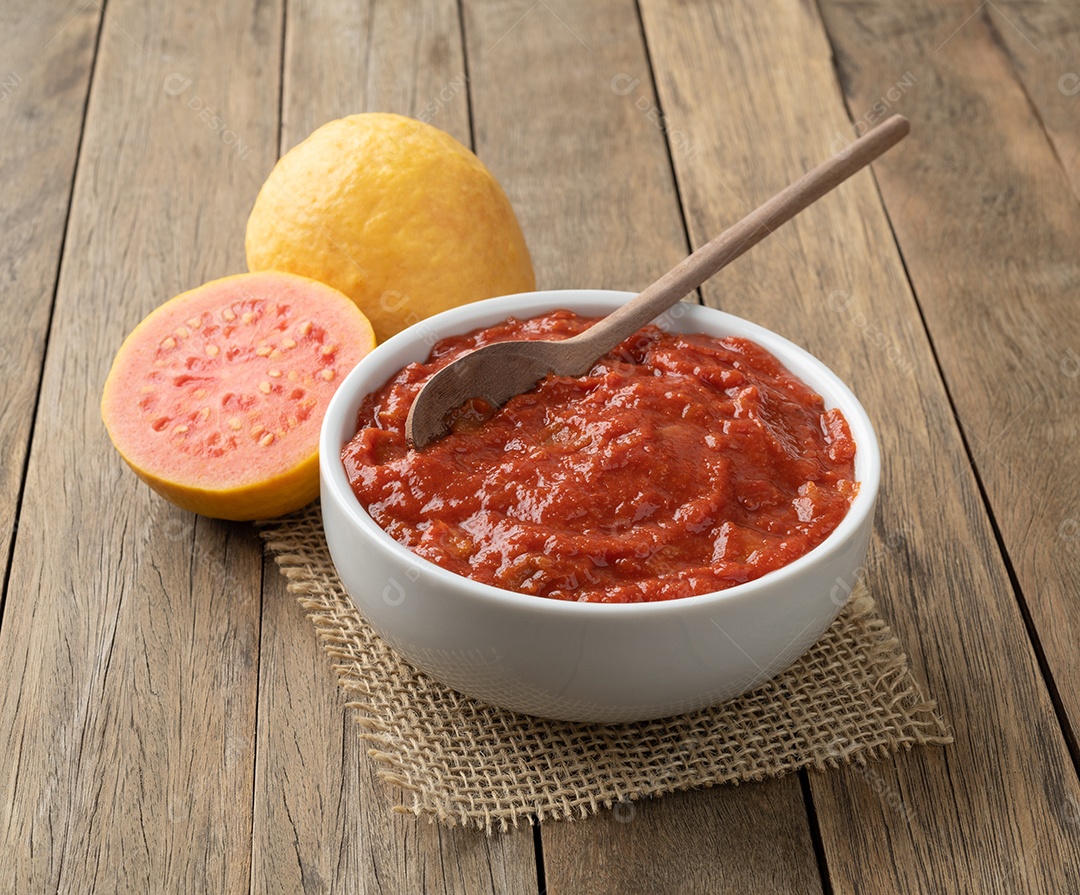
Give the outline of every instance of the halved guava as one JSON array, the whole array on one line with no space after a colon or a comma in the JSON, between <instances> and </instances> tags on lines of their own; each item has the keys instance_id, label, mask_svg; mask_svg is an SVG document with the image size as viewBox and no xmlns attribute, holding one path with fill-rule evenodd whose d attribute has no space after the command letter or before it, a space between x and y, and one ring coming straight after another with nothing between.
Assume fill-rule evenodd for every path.
<instances>
[{"instance_id":1,"label":"halved guava","mask_svg":"<svg viewBox=\"0 0 1080 895\"><path fill-rule=\"evenodd\" d=\"M268 518L296 510L316 498L319 489L318 448L320 427L327 404L340 381L374 345L373 327L352 301L337 290L313 280L279 271L227 276L181 294L158 307L135 328L119 349L103 389L102 416L114 445L138 476L172 503L205 516L236 520Z\"/></svg>"}]
</instances>

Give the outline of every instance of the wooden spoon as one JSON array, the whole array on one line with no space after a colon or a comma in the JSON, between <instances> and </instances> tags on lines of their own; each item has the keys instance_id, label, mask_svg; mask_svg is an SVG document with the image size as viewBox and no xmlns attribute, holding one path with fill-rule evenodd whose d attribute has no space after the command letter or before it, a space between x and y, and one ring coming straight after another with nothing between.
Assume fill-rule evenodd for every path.
<instances>
[{"instance_id":1,"label":"wooden spoon","mask_svg":"<svg viewBox=\"0 0 1080 895\"><path fill-rule=\"evenodd\" d=\"M852 143L847 149L810 171L679 263L639 295L580 334L564 340L506 341L485 346L468 353L436 373L419 391L406 420L406 438L417 450L448 433L447 415L471 399L483 398L495 407L530 389L547 375L580 376L588 372L599 359L770 233L900 141L910 130L909 120L896 114Z\"/></svg>"}]
</instances>

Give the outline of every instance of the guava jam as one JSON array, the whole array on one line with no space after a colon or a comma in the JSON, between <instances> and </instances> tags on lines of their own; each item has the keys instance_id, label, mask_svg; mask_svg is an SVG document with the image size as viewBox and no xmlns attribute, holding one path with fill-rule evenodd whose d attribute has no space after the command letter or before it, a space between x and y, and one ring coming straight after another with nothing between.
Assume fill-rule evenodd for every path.
<instances>
[{"instance_id":1,"label":"guava jam","mask_svg":"<svg viewBox=\"0 0 1080 895\"><path fill-rule=\"evenodd\" d=\"M517 396L491 416L458 414L451 434L418 452L406 446L405 419L417 391L434 372L475 347L509 339L568 338L595 322L561 309L529 320L510 319L500 325L438 342L425 364L410 364L362 403L356 436L342 449L342 462L359 501L382 528L417 554L457 574L520 593L570 601L631 602L666 600L723 590L784 566L822 542L844 517L858 488L854 478L855 446L845 419L759 345L745 339L666 333L653 326L642 329L580 378L549 376L527 394Z\"/></svg>"}]
</instances>

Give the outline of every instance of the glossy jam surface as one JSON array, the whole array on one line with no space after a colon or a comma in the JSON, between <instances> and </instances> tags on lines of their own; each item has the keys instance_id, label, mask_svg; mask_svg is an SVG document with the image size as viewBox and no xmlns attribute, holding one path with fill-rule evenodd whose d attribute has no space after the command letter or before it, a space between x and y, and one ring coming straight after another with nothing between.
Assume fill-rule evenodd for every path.
<instances>
[{"instance_id":1,"label":"glossy jam surface","mask_svg":"<svg viewBox=\"0 0 1080 895\"><path fill-rule=\"evenodd\" d=\"M458 574L508 590L563 600L609 602L666 600L723 590L786 565L818 545L842 521L857 490L854 475L855 447L846 420L763 349L746 339L673 334L647 326L581 378L547 377L533 391L515 398L489 418L460 414L450 435L418 452L406 447L404 422L416 392L433 373L470 349L505 339L566 338L583 330L594 320L557 310L527 321L516 320L437 343L425 364L410 364L362 403L356 436L342 449L342 460L357 498L382 529L416 553Z\"/></svg>"}]
</instances>

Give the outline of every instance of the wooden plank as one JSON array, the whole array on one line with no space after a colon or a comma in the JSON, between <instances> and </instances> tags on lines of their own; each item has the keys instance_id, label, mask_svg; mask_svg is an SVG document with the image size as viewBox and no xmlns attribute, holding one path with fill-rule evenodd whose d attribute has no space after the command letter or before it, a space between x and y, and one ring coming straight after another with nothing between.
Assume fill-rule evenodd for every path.
<instances>
[{"instance_id":1,"label":"wooden plank","mask_svg":"<svg viewBox=\"0 0 1080 895\"><path fill-rule=\"evenodd\" d=\"M541 288L642 288L686 254L686 240L634 3L617 0L587 4L543 2L465 3L465 24L477 150L504 184L517 210L531 249ZM587 891L712 892L769 890L775 881L790 881L796 891L816 891L820 886L799 783L794 777L768 785L713 789L635 806L632 823L621 823L625 809L581 822L544 824L542 834L547 886L551 894Z\"/></svg>"},{"instance_id":2,"label":"wooden plank","mask_svg":"<svg viewBox=\"0 0 1080 895\"><path fill-rule=\"evenodd\" d=\"M833 892L1074 892L1080 867L1080 840L1064 813L1080 796L1078 783L974 479L871 176L864 171L726 270L704 290L706 301L761 322L809 348L852 384L877 425L885 464L878 523L867 566L867 582L955 731L956 743L944 749L925 749L870 767L809 775ZM694 244L698 244L844 143L852 131L832 69L830 49L813 5L787 0L748 5L645 0L643 16L668 124L701 151L673 154ZM957 119L972 114L963 97L944 96L929 59L905 55L904 23L939 17L929 4L891 5L866 4L867 17L852 17L852 4L830 4L830 21L847 30L836 48L849 79L862 83L851 111L863 121L891 86L915 76L894 106L914 118L913 137L886 156L883 164L938 173L933 182L913 181L895 203L951 263L994 266L979 250L964 260L982 223L957 209L956 198L968 188L957 172L979 163L991 136L960 138L928 110L952 109ZM972 305L957 301L956 333L969 333ZM973 81L988 71L968 53ZM981 338L973 341L964 358L986 349ZM951 275L950 288L964 291L962 276ZM980 120L995 121L990 105ZM999 172L997 190L1010 181Z\"/></svg>"},{"instance_id":3,"label":"wooden plank","mask_svg":"<svg viewBox=\"0 0 1080 895\"><path fill-rule=\"evenodd\" d=\"M180 289L242 267L243 209L255 193L264 166L272 159L276 112L277 55L265 53L264 44L276 45L281 6L233 4L209 17L195 0L151 7L131 0L115 0L105 18L74 191L0 643L0 752L11 757L0 780L1 889L8 891L244 891L248 888L259 626L260 548L250 528L194 519L147 492L110 447L98 411L104 377L120 340L150 309Z\"/></svg>"},{"instance_id":4,"label":"wooden plank","mask_svg":"<svg viewBox=\"0 0 1080 895\"><path fill-rule=\"evenodd\" d=\"M796 776L763 783L671 794L654 800L623 803L584 824L566 823L547 825L543 830L548 892L552 895L583 892L705 893L788 892L821 892L822 885L810 838L803 799Z\"/></svg>"},{"instance_id":5,"label":"wooden plank","mask_svg":"<svg viewBox=\"0 0 1080 895\"><path fill-rule=\"evenodd\" d=\"M265 576L254 831L252 892L364 892L531 893L536 891L535 853L531 831L525 829L493 838L474 831L446 830L425 820L391 814L398 793L376 778L375 766L359 742L357 728L337 689L331 666L296 600L285 593L283 579L271 564ZM288 149L325 121L358 111L393 111L424 118L469 145L467 86L457 6L453 0L427 0L409 5L308 2L289 3L286 29L282 146Z\"/></svg>"},{"instance_id":6,"label":"wooden plank","mask_svg":"<svg viewBox=\"0 0 1080 895\"><path fill-rule=\"evenodd\" d=\"M931 16L917 3L911 15L924 14L918 25L891 19L873 4L860 4L855 18L825 7L833 38L860 73L844 79L853 106L863 103L899 61L924 73L927 86L914 105L922 158L950 158L948 167L926 167L914 153L897 156L881 166L880 183L965 436L1064 711L1075 754L1080 718L1080 607L1074 598L1080 575L1080 457L1068 444L1080 428L1080 320L1075 312L1080 295L1080 208L1069 188L1070 164L1063 170L999 41L1004 38L1042 114L1063 162L1070 156L1052 129L1064 116L1035 83L1069 56L1057 35L1071 33L1059 6L1040 12L1026 5L964 19L959 5ZM856 20L862 35L885 24L898 35L889 52L868 61L855 47ZM969 145L984 147L974 159L957 148ZM962 244L965 251L943 254L941 246Z\"/></svg>"},{"instance_id":7,"label":"wooden plank","mask_svg":"<svg viewBox=\"0 0 1080 895\"><path fill-rule=\"evenodd\" d=\"M502 0L464 4L476 150L501 181L518 213L534 262L539 288L601 288L637 290L649 284L683 256L687 249L661 126L658 122L649 69L634 5L626 0L609 0L588 4Z\"/></svg>"},{"instance_id":8,"label":"wooden plank","mask_svg":"<svg viewBox=\"0 0 1080 895\"><path fill-rule=\"evenodd\" d=\"M1034 2L1030 0L1004 0L987 6L986 13L996 32L995 36L1005 47L1029 100L1033 106L1076 195L1080 198L1080 129L1076 126L1080 111L1080 11L1075 2Z\"/></svg>"},{"instance_id":9,"label":"wooden plank","mask_svg":"<svg viewBox=\"0 0 1080 895\"><path fill-rule=\"evenodd\" d=\"M100 17L100 7L62 2L41 3L31 16L11 5L0 11L0 127L6 143L0 159L0 181L6 186L0 212L0 271L4 272L4 315L18 326L9 326L0 353L0 492L0 545L6 571L35 406L73 178Z\"/></svg>"},{"instance_id":10,"label":"wooden plank","mask_svg":"<svg viewBox=\"0 0 1080 895\"><path fill-rule=\"evenodd\" d=\"M455 0L422 0L410 4L370 3L361 5L336 0L328 3L301 0L289 6L286 33L282 119L282 153L303 139L313 130L329 120L362 111L380 111L407 114L446 130L466 146L471 145L468 105L466 62L462 53L460 21Z\"/></svg>"},{"instance_id":11,"label":"wooden plank","mask_svg":"<svg viewBox=\"0 0 1080 895\"><path fill-rule=\"evenodd\" d=\"M375 766L359 741L357 728L305 612L285 588L285 580L268 559L264 581L264 604L252 891L259 892L536 893L536 873L532 833L526 828L492 837L473 831L444 828L427 821L392 813L396 791L376 778Z\"/></svg>"}]
</instances>

